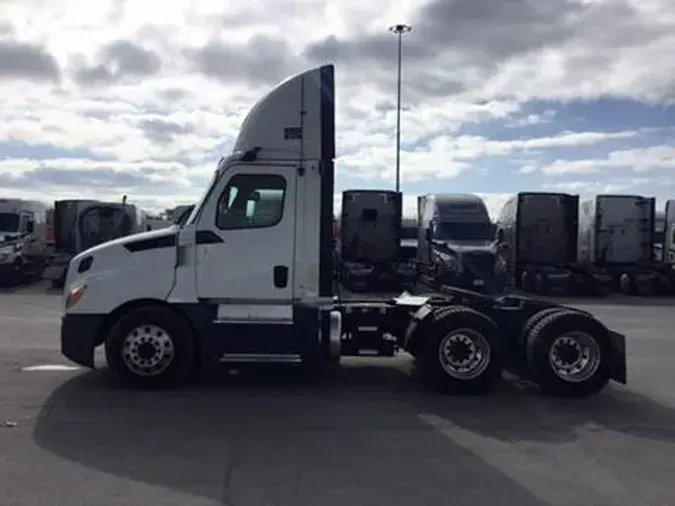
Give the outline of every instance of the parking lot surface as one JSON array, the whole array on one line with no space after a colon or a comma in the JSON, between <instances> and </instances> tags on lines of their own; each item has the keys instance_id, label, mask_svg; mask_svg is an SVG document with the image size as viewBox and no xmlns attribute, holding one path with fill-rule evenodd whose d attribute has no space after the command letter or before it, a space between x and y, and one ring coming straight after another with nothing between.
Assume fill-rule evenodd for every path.
<instances>
[{"instance_id":1,"label":"parking lot surface","mask_svg":"<svg viewBox=\"0 0 675 506\"><path fill-rule=\"evenodd\" d=\"M629 387L611 387L597 397L579 402L547 399L528 386L509 379L498 392L482 398L441 397L423 393L409 375L409 358L345 360L345 367L313 385L286 371L233 377L221 375L173 392L122 391L103 373L55 366L73 366L58 354L59 297L38 285L0 296L0 505L124 505L351 506L385 504L389 506L432 505L474 506L500 504L525 506L660 505L673 504L675 465L675 301L622 299L576 302L628 337Z\"/></svg>"}]
</instances>

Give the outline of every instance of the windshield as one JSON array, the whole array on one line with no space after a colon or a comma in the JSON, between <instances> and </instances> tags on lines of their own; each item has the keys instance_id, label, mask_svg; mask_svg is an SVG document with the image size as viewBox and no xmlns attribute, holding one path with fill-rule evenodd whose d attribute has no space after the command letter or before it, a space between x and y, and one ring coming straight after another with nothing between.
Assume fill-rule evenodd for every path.
<instances>
[{"instance_id":1,"label":"windshield","mask_svg":"<svg viewBox=\"0 0 675 506\"><path fill-rule=\"evenodd\" d=\"M442 222L437 225L435 236L437 239L450 240L483 240L488 241L493 238L493 227L491 223L479 222L474 223L468 222Z\"/></svg>"},{"instance_id":2,"label":"windshield","mask_svg":"<svg viewBox=\"0 0 675 506\"><path fill-rule=\"evenodd\" d=\"M205 203L207 202L219 181L221 176L225 172L221 169L224 165L224 160L222 159L218 164L218 168L214 172L211 181L208 186L208 190L204 194L202 198L195 204L192 210L186 218L179 224L181 227L187 224L193 224Z\"/></svg>"},{"instance_id":3,"label":"windshield","mask_svg":"<svg viewBox=\"0 0 675 506\"><path fill-rule=\"evenodd\" d=\"M12 213L0 213L0 232L17 232L19 228L19 215Z\"/></svg>"}]
</instances>

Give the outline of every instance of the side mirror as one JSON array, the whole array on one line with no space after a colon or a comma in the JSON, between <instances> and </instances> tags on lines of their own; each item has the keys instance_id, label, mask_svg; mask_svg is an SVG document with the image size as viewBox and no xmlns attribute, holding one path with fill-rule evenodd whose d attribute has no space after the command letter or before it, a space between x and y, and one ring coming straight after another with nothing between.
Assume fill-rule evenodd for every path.
<instances>
[{"instance_id":1,"label":"side mirror","mask_svg":"<svg viewBox=\"0 0 675 506\"><path fill-rule=\"evenodd\" d=\"M499 243L503 243L504 241L504 233L503 229L497 229L496 236L496 238Z\"/></svg>"},{"instance_id":2,"label":"side mirror","mask_svg":"<svg viewBox=\"0 0 675 506\"><path fill-rule=\"evenodd\" d=\"M249 195L248 201L251 201L256 202L260 200L261 196L259 192L260 191L254 190L256 191L251 192L250 197Z\"/></svg>"},{"instance_id":3,"label":"side mirror","mask_svg":"<svg viewBox=\"0 0 675 506\"><path fill-rule=\"evenodd\" d=\"M34 231L34 225L35 225L33 221L28 221L26 225L26 230L28 234L32 234Z\"/></svg>"},{"instance_id":4,"label":"side mirror","mask_svg":"<svg viewBox=\"0 0 675 506\"><path fill-rule=\"evenodd\" d=\"M425 237L427 241L431 241L433 237L432 231L431 227L427 227L425 230Z\"/></svg>"}]
</instances>

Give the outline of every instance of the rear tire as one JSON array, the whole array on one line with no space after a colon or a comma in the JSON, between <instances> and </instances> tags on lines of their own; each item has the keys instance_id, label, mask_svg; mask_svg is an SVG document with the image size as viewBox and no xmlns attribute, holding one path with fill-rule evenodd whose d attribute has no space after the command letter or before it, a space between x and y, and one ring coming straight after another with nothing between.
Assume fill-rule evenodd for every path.
<instances>
[{"instance_id":1,"label":"rear tire","mask_svg":"<svg viewBox=\"0 0 675 506\"><path fill-rule=\"evenodd\" d=\"M416 350L422 382L428 390L449 394L471 395L482 394L491 390L502 380L502 373L505 363L505 349L499 329L493 320L487 316L470 308L461 306L452 306L437 310L426 328L426 332Z\"/></svg>"},{"instance_id":2,"label":"rear tire","mask_svg":"<svg viewBox=\"0 0 675 506\"><path fill-rule=\"evenodd\" d=\"M529 335L538 323L543 319L549 316L549 315L557 313L561 311L566 311L566 309L559 307L551 307L540 311L531 316L526 322L519 337L518 343L519 350L522 350L524 358L526 355L526 349Z\"/></svg>"},{"instance_id":3,"label":"rear tire","mask_svg":"<svg viewBox=\"0 0 675 506\"><path fill-rule=\"evenodd\" d=\"M545 394L558 397L581 398L594 395L606 386L610 379L613 368L611 349L608 331L601 322L589 315L570 310L563 310L548 314L537 322L529 333L526 348L527 364L532 380L539 385Z\"/></svg>"},{"instance_id":4,"label":"rear tire","mask_svg":"<svg viewBox=\"0 0 675 506\"><path fill-rule=\"evenodd\" d=\"M144 388L166 388L178 386L186 380L194 368L196 355L195 338L188 324L182 316L162 306L145 306L131 311L123 315L109 331L105 344L106 359L110 370L117 375L123 385Z\"/></svg>"}]
</instances>

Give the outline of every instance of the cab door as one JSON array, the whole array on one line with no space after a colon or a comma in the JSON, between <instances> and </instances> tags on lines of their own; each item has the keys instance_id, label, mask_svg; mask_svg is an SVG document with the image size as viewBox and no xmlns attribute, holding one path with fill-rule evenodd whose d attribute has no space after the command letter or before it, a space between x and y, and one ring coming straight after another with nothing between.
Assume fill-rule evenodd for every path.
<instances>
[{"instance_id":1,"label":"cab door","mask_svg":"<svg viewBox=\"0 0 675 506\"><path fill-rule=\"evenodd\" d=\"M228 168L202 211L195 231L196 267L195 279L198 298L218 302L218 316L221 321L292 321L292 312L296 215L296 188L297 166L289 164L238 164Z\"/></svg>"}]
</instances>

